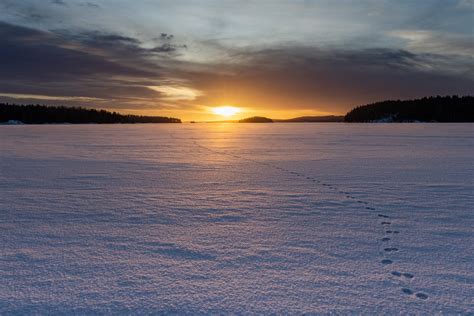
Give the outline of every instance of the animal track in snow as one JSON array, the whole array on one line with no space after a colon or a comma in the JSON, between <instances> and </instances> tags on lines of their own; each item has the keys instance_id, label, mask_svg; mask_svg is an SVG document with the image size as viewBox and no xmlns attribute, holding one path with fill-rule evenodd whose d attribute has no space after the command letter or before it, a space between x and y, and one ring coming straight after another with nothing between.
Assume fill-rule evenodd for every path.
<instances>
[{"instance_id":1,"label":"animal track in snow","mask_svg":"<svg viewBox=\"0 0 474 316\"><path fill-rule=\"evenodd\" d=\"M326 183L305 174L293 171L282 167L276 166L272 164L246 158L244 156L240 156L218 151L215 151L205 146L201 146L198 142L194 141L194 143L199 147L214 152L228 155L240 159L244 159L258 163L295 176L300 177L312 182L329 188L335 191L349 199L354 199L357 203L365 205L366 210L374 211L377 209L370 206L370 203L358 199L349 192L343 191L336 186ZM154 250L158 253L179 258L203 260L209 259L212 255L205 253L196 253L184 248L165 246ZM405 287L400 288L404 294L412 296L422 300L428 300L428 295L422 292L415 292L409 288ZM413 273L395 271L391 271L390 274L395 277L410 280L414 278ZM394 247L385 247L383 252L390 253L399 251L399 249ZM383 259L379 262L384 265L390 265L394 263L391 259ZM385 236L380 239L385 245L390 244L391 238ZM396 230L386 230L385 234L399 234L400 232ZM379 223L385 227L392 224L390 221L383 221ZM391 217L384 214L377 214L377 217L385 219ZM225 218L225 220L237 220L229 216L229 218Z\"/></svg>"},{"instance_id":2,"label":"animal track in snow","mask_svg":"<svg viewBox=\"0 0 474 316\"><path fill-rule=\"evenodd\" d=\"M411 295L413 294L413 291L410 289L406 288L402 288L402 292L406 294Z\"/></svg>"},{"instance_id":3,"label":"animal track in snow","mask_svg":"<svg viewBox=\"0 0 474 316\"><path fill-rule=\"evenodd\" d=\"M411 279L415 277L414 276L412 273L406 273L408 272L403 273L398 271L393 271L390 273L394 276L399 277L403 277L407 279Z\"/></svg>"},{"instance_id":4,"label":"animal track in snow","mask_svg":"<svg viewBox=\"0 0 474 316\"><path fill-rule=\"evenodd\" d=\"M353 196L349 192L341 191L336 186L326 183L321 182L321 181L309 176L280 168L276 168L279 170L284 171L297 176L306 178L308 180L321 185L329 188L339 193L345 195L349 199L355 199L357 203L367 205L371 205L363 200L358 200ZM417 298L423 300L428 299L428 295L424 293L420 292L416 293L412 290L406 287L404 287L401 289L404 294L412 296L413 295ZM414 274L406 272L393 271L389 273L395 277L410 280L414 278ZM397 252L400 250L395 247L385 247L383 252L390 253ZM379 262L384 265L390 265L394 263L391 259L383 259ZM396 230L386 230L385 233L388 234L399 234L400 232ZM386 219L390 218L390 216L383 214L377 214L377 217L381 218ZM387 226L393 224L388 221L383 221L379 223L383 226ZM384 237L380 240L385 243L390 242L392 238ZM366 206L365 209L373 211L377 209L370 206Z\"/></svg>"},{"instance_id":5,"label":"animal track in snow","mask_svg":"<svg viewBox=\"0 0 474 316\"><path fill-rule=\"evenodd\" d=\"M424 293L420 292L418 293L416 293L416 297L420 299L426 300L428 297L428 295Z\"/></svg>"},{"instance_id":6,"label":"animal track in snow","mask_svg":"<svg viewBox=\"0 0 474 316\"><path fill-rule=\"evenodd\" d=\"M428 299L428 295L424 293L420 292L419 292L415 294L416 297L420 299L424 300ZM411 289L407 288L402 288L402 292L405 294L409 295L413 295L414 293Z\"/></svg>"}]
</instances>

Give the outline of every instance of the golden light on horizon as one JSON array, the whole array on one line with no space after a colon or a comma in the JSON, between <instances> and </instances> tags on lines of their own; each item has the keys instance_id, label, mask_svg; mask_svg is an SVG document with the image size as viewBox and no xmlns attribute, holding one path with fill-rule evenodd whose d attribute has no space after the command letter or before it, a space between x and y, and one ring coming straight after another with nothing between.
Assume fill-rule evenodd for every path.
<instances>
[{"instance_id":1,"label":"golden light on horizon","mask_svg":"<svg viewBox=\"0 0 474 316\"><path fill-rule=\"evenodd\" d=\"M239 108L231 106L219 106L221 107L216 107L212 109L212 112L217 115L220 115L225 117L229 117L241 112L241 111Z\"/></svg>"}]
</instances>

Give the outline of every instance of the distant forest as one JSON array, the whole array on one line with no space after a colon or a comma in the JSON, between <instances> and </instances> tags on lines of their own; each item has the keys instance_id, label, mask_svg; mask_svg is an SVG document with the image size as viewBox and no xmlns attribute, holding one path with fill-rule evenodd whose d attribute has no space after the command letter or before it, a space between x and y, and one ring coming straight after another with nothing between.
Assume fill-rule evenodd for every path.
<instances>
[{"instance_id":1,"label":"distant forest","mask_svg":"<svg viewBox=\"0 0 474 316\"><path fill-rule=\"evenodd\" d=\"M110 112L103 110L88 109L79 107L49 106L39 105L17 105L0 103L0 122L17 121L27 124L69 123L74 124L97 123L101 124L122 123L181 123L181 119L156 116L123 115L115 112Z\"/></svg>"},{"instance_id":2,"label":"distant forest","mask_svg":"<svg viewBox=\"0 0 474 316\"><path fill-rule=\"evenodd\" d=\"M438 96L436 97L427 97L420 99L400 101L402 100L378 102L371 104L359 106L348 112L344 118L344 122L414 122L418 121L423 122L474 122L474 97L470 96L459 97L457 96L446 96L444 97Z\"/></svg>"}]
</instances>

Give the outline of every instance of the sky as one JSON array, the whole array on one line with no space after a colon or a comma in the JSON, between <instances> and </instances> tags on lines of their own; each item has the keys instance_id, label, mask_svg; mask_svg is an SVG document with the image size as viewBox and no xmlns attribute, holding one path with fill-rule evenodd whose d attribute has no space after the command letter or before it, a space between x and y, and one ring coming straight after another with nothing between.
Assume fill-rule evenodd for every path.
<instances>
[{"instance_id":1,"label":"sky","mask_svg":"<svg viewBox=\"0 0 474 316\"><path fill-rule=\"evenodd\" d=\"M355 106L388 99L407 99L433 95L474 95L474 0L425 0L421 1L353 0L235 0L166 1L150 0L0 0L0 102L82 106L134 114L171 116L187 120L214 120L222 118L211 111L217 106L234 106L241 110L234 118L259 115L275 118L288 118L297 116L343 114Z\"/></svg>"}]
</instances>

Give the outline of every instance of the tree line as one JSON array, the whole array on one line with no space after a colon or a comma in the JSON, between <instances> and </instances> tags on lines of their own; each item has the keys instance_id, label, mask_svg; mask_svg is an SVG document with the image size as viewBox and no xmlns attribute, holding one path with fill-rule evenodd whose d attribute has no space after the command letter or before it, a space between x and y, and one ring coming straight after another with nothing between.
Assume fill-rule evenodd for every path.
<instances>
[{"instance_id":1,"label":"tree line","mask_svg":"<svg viewBox=\"0 0 474 316\"><path fill-rule=\"evenodd\" d=\"M124 115L119 113L102 110L88 109L80 107L51 106L37 105L20 105L4 103L0 103L0 122L15 121L20 121L26 124L70 123L74 124L97 123L101 124L122 123L181 123L181 119L167 117L155 116Z\"/></svg>"},{"instance_id":2,"label":"tree line","mask_svg":"<svg viewBox=\"0 0 474 316\"><path fill-rule=\"evenodd\" d=\"M420 99L408 100L394 100L378 102L366 105L359 106L348 112L344 118L344 122L371 122L376 121L399 122L411 122L415 121L428 122L474 122L474 97L470 96L459 97L455 95L453 96L447 96L425 97Z\"/></svg>"}]
</instances>

